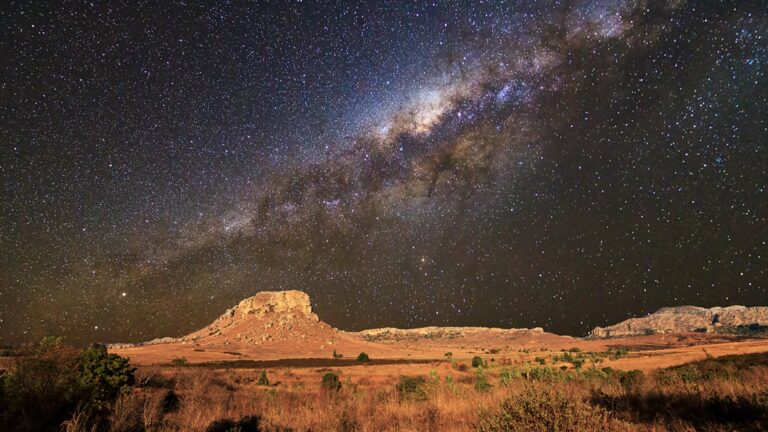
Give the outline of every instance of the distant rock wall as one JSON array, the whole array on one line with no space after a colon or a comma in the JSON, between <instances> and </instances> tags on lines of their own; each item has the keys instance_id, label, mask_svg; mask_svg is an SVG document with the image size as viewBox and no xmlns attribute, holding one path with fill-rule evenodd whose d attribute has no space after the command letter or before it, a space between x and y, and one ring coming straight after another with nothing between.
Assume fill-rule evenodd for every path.
<instances>
[{"instance_id":1,"label":"distant rock wall","mask_svg":"<svg viewBox=\"0 0 768 432\"><path fill-rule=\"evenodd\" d=\"M356 333L367 341L395 341L409 339L415 340L420 339L453 339L479 333L490 334L496 333L501 334L538 334L543 333L543 329L539 327L528 329L510 329L479 327L444 327L431 326L419 328L407 329L393 328L389 327L364 330Z\"/></svg>"},{"instance_id":2,"label":"distant rock wall","mask_svg":"<svg viewBox=\"0 0 768 432\"><path fill-rule=\"evenodd\" d=\"M713 332L717 327L728 326L768 325L768 307L756 307L734 306L705 308L693 306L665 307L654 313L644 317L630 319L608 327L597 327L590 332L591 337L603 338L614 337L667 333L692 332L696 331Z\"/></svg>"}]
</instances>

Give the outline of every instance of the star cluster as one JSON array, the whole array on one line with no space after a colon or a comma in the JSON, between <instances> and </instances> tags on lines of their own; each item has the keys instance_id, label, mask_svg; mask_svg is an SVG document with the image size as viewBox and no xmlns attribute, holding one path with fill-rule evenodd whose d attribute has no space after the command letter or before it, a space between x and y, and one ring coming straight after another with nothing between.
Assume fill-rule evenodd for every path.
<instances>
[{"instance_id":1,"label":"star cluster","mask_svg":"<svg viewBox=\"0 0 768 432\"><path fill-rule=\"evenodd\" d=\"M594 327L671 305L767 304L768 272L768 10L758 1L711 2L636 0L583 0L554 2L392 3L263 2L256 5L120 2L54 6L10 1L0 7L0 113L2 197L0 220L0 342L29 341L46 334L62 334L74 341L133 341L186 333L207 323L227 307L260 290L300 289L309 293L321 318L340 328L435 325L541 326L550 331L579 335Z\"/></svg>"}]
</instances>

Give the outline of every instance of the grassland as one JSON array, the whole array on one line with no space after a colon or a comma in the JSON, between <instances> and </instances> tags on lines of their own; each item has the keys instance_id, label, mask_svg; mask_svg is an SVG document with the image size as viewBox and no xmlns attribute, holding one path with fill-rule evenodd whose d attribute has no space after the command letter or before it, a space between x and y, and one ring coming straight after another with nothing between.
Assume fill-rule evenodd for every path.
<instances>
[{"instance_id":1,"label":"grassland","mask_svg":"<svg viewBox=\"0 0 768 432\"><path fill-rule=\"evenodd\" d=\"M477 359L447 357L438 361L370 361L364 363L327 359L276 362L184 363L139 366L129 384L123 386L114 399L63 404L57 422L41 426L35 423L34 405L24 404L26 411L12 411L21 402L13 398L28 397L45 406L58 406L45 399L55 394L65 397L73 381L62 381L63 391L33 394L12 389L14 377L29 359L35 359L34 370L59 371L45 376L55 380L65 376L63 366L78 358L76 350L59 348L57 352L41 355L16 355L2 379L0 429L12 431L50 430L81 431L233 431L605 431L756 431L768 429L768 352L707 358L678 366L648 371L614 369L605 365L644 354L619 348L596 352L571 349L558 351L540 350L519 353L515 359L488 354ZM32 375L27 374L26 387L35 383Z\"/></svg>"}]
</instances>

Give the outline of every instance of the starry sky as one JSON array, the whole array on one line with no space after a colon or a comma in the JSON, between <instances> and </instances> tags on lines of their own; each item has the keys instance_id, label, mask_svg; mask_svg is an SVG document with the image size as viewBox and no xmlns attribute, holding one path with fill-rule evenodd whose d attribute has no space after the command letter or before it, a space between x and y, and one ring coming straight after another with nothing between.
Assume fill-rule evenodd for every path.
<instances>
[{"instance_id":1,"label":"starry sky","mask_svg":"<svg viewBox=\"0 0 768 432\"><path fill-rule=\"evenodd\" d=\"M380 326L467 325L534 327L572 335L671 305L767 305L768 297L768 9L762 1L615 0L527 1L500 2L195 2L1 2L0 21L0 343L19 343L55 333L75 343L129 341L181 335L203 326L236 302L261 290L299 289L309 293L322 320L350 331Z\"/></svg>"}]
</instances>

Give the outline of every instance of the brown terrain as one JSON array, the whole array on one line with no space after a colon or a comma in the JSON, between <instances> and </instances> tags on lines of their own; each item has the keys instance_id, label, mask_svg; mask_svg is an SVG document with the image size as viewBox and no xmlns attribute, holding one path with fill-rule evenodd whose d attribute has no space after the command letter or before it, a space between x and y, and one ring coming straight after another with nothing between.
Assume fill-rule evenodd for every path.
<instances>
[{"instance_id":1,"label":"brown terrain","mask_svg":"<svg viewBox=\"0 0 768 432\"><path fill-rule=\"evenodd\" d=\"M465 327L383 328L346 333L323 322L312 310L308 295L300 291L262 292L237 304L203 329L178 338L165 338L143 343L110 345L109 350L130 359L130 367L136 367L135 381L102 411L89 411L81 407L62 418L61 430L80 432L97 430L85 426L101 422L114 432L323 431L462 432L531 431L751 431L768 430L768 340L765 329L766 308L727 307L706 309L694 307L665 308L644 318L634 318L607 328L596 328L587 339L551 334L540 328L520 329ZM8 359L5 383L8 396L23 397L30 387L24 380L34 380L43 364L55 371L67 365L77 365L77 349L53 346L49 351L33 351ZM35 402L52 398L46 391ZM371 358L357 358L363 352Z\"/></svg>"},{"instance_id":2,"label":"brown terrain","mask_svg":"<svg viewBox=\"0 0 768 432\"><path fill-rule=\"evenodd\" d=\"M115 344L110 346L111 351L130 358L136 364L166 364L182 358L191 363L225 362L256 367L286 365L344 365L345 361L351 361L361 352L367 353L377 363L396 364L418 364L427 361L445 361L447 352L455 359L470 358L477 355L493 357L494 361L524 363L538 357L547 357L573 348L586 352L600 352L620 348L628 349L630 354L614 360L605 359L603 365L618 369L650 370L718 356L768 351L768 339L719 333L716 329L731 326L768 325L768 307L752 307L735 306L708 309L690 306L663 309L646 317L634 318L606 328L595 328L589 338L577 338L549 333L540 329L510 329L475 327L428 327L413 329L385 328L348 332L334 328L320 320L311 308L309 296L301 291L268 292L264 291L243 301L223 314L207 327L180 338L165 338L138 344ZM345 357L336 361L331 355L334 351Z\"/></svg>"}]
</instances>

